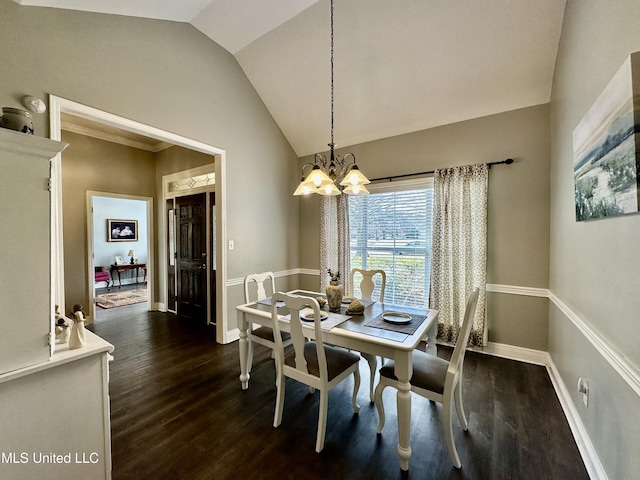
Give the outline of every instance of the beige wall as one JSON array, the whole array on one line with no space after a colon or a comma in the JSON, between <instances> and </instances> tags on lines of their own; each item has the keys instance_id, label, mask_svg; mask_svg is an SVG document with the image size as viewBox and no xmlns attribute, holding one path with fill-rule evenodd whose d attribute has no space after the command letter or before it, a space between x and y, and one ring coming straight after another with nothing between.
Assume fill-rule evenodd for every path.
<instances>
[{"instance_id":1,"label":"beige wall","mask_svg":"<svg viewBox=\"0 0 640 480\"><path fill-rule=\"evenodd\" d=\"M490 172L489 191L488 283L523 287L548 288L549 204L549 105L528 108L353 146L338 152L352 151L356 156L361 170L370 178L426 171L444 167L498 161L514 157L515 163L509 166L501 165L493 167ZM496 293L487 293L489 341L543 350L547 350L547 299ZM318 246L318 197L300 197L300 221L301 268L319 269ZM305 288L318 287L318 277L303 275L300 284ZM311 157L305 157L301 162L311 161Z\"/></svg>"},{"instance_id":2,"label":"beige wall","mask_svg":"<svg viewBox=\"0 0 640 480\"><path fill-rule=\"evenodd\" d=\"M566 308L562 309L554 302L550 308L549 351L563 379L605 471L610 479L637 478L640 465L636 449L640 442L640 399L639 393L640 350L638 346L640 318L640 283L637 278L640 267L640 218L638 214L584 222L575 222L574 202L572 132L630 53L640 50L640 3L636 0L568 0L555 75L552 102L550 290ZM595 341L630 371L627 383L594 346ZM580 376L590 380L590 403L588 409L583 406L575 387ZM587 328L594 334L594 341L590 342L583 332Z\"/></svg>"},{"instance_id":3,"label":"beige wall","mask_svg":"<svg viewBox=\"0 0 640 480\"><path fill-rule=\"evenodd\" d=\"M155 197L155 154L141 150L64 131L61 140L70 144L63 154L62 170L64 258L65 264L65 302L68 312L75 303L83 305L87 313L89 311L87 286L92 275L87 264L87 190L91 191L148 197Z\"/></svg>"},{"instance_id":4,"label":"beige wall","mask_svg":"<svg viewBox=\"0 0 640 480\"><path fill-rule=\"evenodd\" d=\"M227 225L229 239L236 240L236 249L228 255L228 276L235 279L259 268L280 271L296 268L298 259L298 203L291 195L296 183L296 156L234 58L227 52L188 24L47 8L21 6L10 0L0 0L0 38L2 83L0 106L19 107L22 96L29 94L44 98L51 94L190 138L225 150L227 166ZM48 115L35 117L36 136L48 136ZM230 303L226 312L231 330L235 327L235 304Z\"/></svg>"}]
</instances>

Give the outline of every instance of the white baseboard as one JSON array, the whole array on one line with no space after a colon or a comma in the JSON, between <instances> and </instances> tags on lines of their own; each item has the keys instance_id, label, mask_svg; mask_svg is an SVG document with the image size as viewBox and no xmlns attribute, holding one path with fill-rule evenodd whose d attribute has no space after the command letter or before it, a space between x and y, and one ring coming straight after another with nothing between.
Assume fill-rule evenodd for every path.
<instances>
[{"instance_id":1,"label":"white baseboard","mask_svg":"<svg viewBox=\"0 0 640 480\"><path fill-rule=\"evenodd\" d=\"M485 347L473 347L468 350L509 359L543 366L547 366L550 360L549 352L493 342L489 342Z\"/></svg>"},{"instance_id":2,"label":"white baseboard","mask_svg":"<svg viewBox=\"0 0 640 480\"><path fill-rule=\"evenodd\" d=\"M608 477L599 459L596 451L584 426L575 404L572 400L568 390L550 356L547 370L566 417L589 476L593 480L608 480Z\"/></svg>"},{"instance_id":3,"label":"white baseboard","mask_svg":"<svg viewBox=\"0 0 640 480\"><path fill-rule=\"evenodd\" d=\"M239 340L240 336L240 330L237 328L234 329L226 332L225 340L225 344L231 343L236 341Z\"/></svg>"}]
</instances>

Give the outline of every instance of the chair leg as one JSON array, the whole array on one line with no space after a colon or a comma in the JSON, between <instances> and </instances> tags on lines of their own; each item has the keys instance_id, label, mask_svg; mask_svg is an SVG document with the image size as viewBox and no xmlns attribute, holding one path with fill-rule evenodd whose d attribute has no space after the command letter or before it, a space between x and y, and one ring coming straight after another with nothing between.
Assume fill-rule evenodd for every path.
<instances>
[{"instance_id":1,"label":"chair leg","mask_svg":"<svg viewBox=\"0 0 640 480\"><path fill-rule=\"evenodd\" d=\"M454 393L455 404L459 420L464 431L468 431L468 422L464 410L462 398L462 385L460 381L456 386Z\"/></svg>"},{"instance_id":2,"label":"chair leg","mask_svg":"<svg viewBox=\"0 0 640 480\"><path fill-rule=\"evenodd\" d=\"M277 354L277 349L273 349L272 352L272 357L274 360L276 379L276 385L279 377L280 379L280 365L281 365L279 352Z\"/></svg>"},{"instance_id":3,"label":"chair leg","mask_svg":"<svg viewBox=\"0 0 640 480\"><path fill-rule=\"evenodd\" d=\"M355 412L358 413L360 408L358 404L357 403L357 394L359 389L360 383L360 373L358 368L357 367L354 371L354 388L352 398L352 404Z\"/></svg>"},{"instance_id":4,"label":"chair leg","mask_svg":"<svg viewBox=\"0 0 640 480\"><path fill-rule=\"evenodd\" d=\"M316 448L316 452L319 453L323 450L325 441L326 425L327 421L328 407L328 390L320 390L320 400L319 411L318 426Z\"/></svg>"},{"instance_id":5,"label":"chair leg","mask_svg":"<svg viewBox=\"0 0 640 480\"><path fill-rule=\"evenodd\" d=\"M382 395L383 391L387 386L385 379L380 376L380 380L375 390L374 400L378 414L379 418L379 424L377 430L378 435L381 433L385 423L385 419L384 406L382 400Z\"/></svg>"},{"instance_id":6,"label":"chair leg","mask_svg":"<svg viewBox=\"0 0 640 480\"><path fill-rule=\"evenodd\" d=\"M281 423L283 411L284 404L285 388L285 378L281 372L281 368L278 364L276 367L276 401L274 417L274 427L278 427Z\"/></svg>"},{"instance_id":7,"label":"chair leg","mask_svg":"<svg viewBox=\"0 0 640 480\"><path fill-rule=\"evenodd\" d=\"M374 388L375 376L377 368L377 357L374 355L366 353L361 353L362 357L368 362L370 370L370 401L374 403Z\"/></svg>"},{"instance_id":8,"label":"chair leg","mask_svg":"<svg viewBox=\"0 0 640 480\"><path fill-rule=\"evenodd\" d=\"M445 398L444 401L442 410L443 420L443 426L445 434L446 443L448 448L449 454L455 468L461 468L461 463L454 443L452 425L452 412L453 406L451 398Z\"/></svg>"},{"instance_id":9,"label":"chair leg","mask_svg":"<svg viewBox=\"0 0 640 480\"><path fill-rule=\"evenodd\" d=\"M247 369L247 373L250 373L252 369L253 355L253 343L251 339L251 335L248 331L247 337L248 345L248 352Z\"/></svg>"}]
</instances>

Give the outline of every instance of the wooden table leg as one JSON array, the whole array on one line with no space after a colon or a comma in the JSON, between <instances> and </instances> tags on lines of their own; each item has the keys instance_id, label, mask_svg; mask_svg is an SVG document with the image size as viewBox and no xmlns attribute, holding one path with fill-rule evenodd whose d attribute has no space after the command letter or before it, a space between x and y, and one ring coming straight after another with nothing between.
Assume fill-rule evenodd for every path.
<instances>
[{"instance_id":1,"label":"wooden table leg","mask_svg":"<svg viewBox=\"0 0 640 480\"><path fill-rule=\"evenodd\" d=\"M412 373L412 357L411 352L402 352L395 360L395 374L398 379L397 394L398 435L399 442L397 448L400 461L400 466L403 471L408 471L409 467L409 462L412 452L410 445L411 404L411 390L410 381Z\"/></svg>"},{"instance_id":2,"label":"wooden table leg","mask_svg":"<svg viewBox=\"0 0 640 480\"><path fill-rule=\"evenodd\" d=\"M240 368L241 372L239 378L241 382L242 389L244 390L248 389L248 385L250 377L248 370L248 357L249 353L247 331L248 327L248 323L243 312L238 311L237 315L238 325L240 330L239 337L239 350Z\"/></svg>"}]
</instances>

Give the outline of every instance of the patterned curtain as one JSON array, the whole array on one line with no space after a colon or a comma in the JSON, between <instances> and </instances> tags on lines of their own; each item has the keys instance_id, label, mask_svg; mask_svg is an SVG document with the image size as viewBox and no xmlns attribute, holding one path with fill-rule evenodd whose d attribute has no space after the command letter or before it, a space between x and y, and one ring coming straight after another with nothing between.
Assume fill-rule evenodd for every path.
<instances>
[{"instance_id":1,"label":"patterned curtain","mask_svg":"<svg viewBox=\"0 0 640 480\"><path fill-rule=\"evenodd\" d=\"M488 168L486 164L435 170L434 179L433 255L431 271L431 282L429 302L430 307L439 310L438 323L438 338L448 342L456 342L464 315L467 298L476 287L481 289L470 338L469 345L482 346L487 342L485 315L485 295L487 252L487 212Z\"/></svg>"},{"instance_id":2,"label":"patterned curtain","mask_svg":"<svg viewBox=\"0 0 640 480\"><path fill-rule=\"evenodd\" d=\"M348 195L344 194L338 196L320 197L320 291L324 292L329 282L328 269L338 269L345 292L350 292L349 282L350 260L349 215Z\"/></svg>"}]
</instances>

